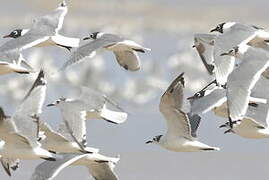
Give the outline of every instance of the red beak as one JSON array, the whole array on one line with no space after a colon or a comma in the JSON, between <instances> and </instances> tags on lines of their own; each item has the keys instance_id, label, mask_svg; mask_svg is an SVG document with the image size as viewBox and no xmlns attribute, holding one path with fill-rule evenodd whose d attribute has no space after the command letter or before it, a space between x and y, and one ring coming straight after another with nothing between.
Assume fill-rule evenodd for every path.
<instances>
[{"instance_id":1,"label":"red beak","mask_svg":"<svg viewBox=\"0 0 269 180\"><path fill-rule=\"evenodd\" d=\"M4 38L10 38L10 35L6 35L4 36L2 37Z\"/></svg>"}]
</instances>

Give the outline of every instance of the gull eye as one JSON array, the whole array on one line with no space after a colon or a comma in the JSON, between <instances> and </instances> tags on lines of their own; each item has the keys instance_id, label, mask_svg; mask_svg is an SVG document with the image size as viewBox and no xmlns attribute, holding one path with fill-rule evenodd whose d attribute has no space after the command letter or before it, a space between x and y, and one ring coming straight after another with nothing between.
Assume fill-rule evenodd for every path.
<instances>
[{"instance_id":1,"label":"gull eye","mask_svg":"<svg viewBox=\"0 0 269 180\"><path fill-rule=\"evenodd\" d=\"M19 33L17 31L13 31L13 33L11 34L17 35Z\"/></svg>"},{"instance_id":2,"label":"gull eye","mask_svg":"<svg viewBox=\"0 0 269 180\"><path fill-rule=\"evenodd\" d=\"M92 35L91 33L90 38L94 38L93 33Z\"/></svg>"}]
</instances>

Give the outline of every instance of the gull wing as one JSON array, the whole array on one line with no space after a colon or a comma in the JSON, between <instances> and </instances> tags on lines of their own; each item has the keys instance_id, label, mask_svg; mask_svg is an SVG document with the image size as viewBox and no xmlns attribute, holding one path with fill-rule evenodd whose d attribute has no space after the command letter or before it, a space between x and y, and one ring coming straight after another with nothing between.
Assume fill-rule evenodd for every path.
<instances>
[{"instance_id":1,"label":"gull wing","mask_svg":"<svg viewBox=\"0 0 269 180\"><path fill-rule=\"evenodd\" d=\"M31 177L31 180L51 180L55 178L65 167L67 167L76 161L88 155L86 154L63 154L62 157L57 158L56 161L45 161L40 164L36 167L34 172Z\"/></svg>"},{"instance_id":2,"label":"gull wing","mask_svg":"<svg viewBox=\"0 0 269 180\"><path fill-rule=\"evenodd\" d=\"M118 180L118 178L113 169L114 169L114 163L109 161L110 162L92 162L88 165L88 169L91 175L97 180Z\"/></svg>"},{"instance_id":3,"label":"gull wing","mask_svg":"<svg viewBox=\"0 0 269 180\"><path fill-rule=\"evenodd\" d=\"M31 29L32 31L37 32L41 34L50 36L53 35L59 31L62 27L65 15L67 14L68 9L66 5L65 4L61 4L59 7L50 13L46 15L40 17L34 20L34 23Z\"/></svg>"},{"instance_id":4,"label":"gull wing","mask_svg":"<svg viewBox=\"0 0 269 180\"><path fill-rule=\"evenodd\" d=\"M53 139L58 142L69 142L69 140L59 133L53 130L47 123L42 121L41 123L40 121L40 131L43 131L46 137L44 140L45 142L46 140L47 139Z\"/></svg>"},{"instance_id":5,"label":"gull wing","mask_svg":"<svg viewBox=\"0 0 269 180\"><path fill-rule=\"evenodd\" d=\"M47 36L34 32L31 30L24 35L14 39L11 39L5 43L1 46L0 47L0 52L4 52L17 49L21 51L22 50L24 50L34 46L49 39L49 36Z\"/></svg>"},{"instance_id":6,"label":"gull wing","mask_svg":"<svg viewBox=\"0 0 269 180\"><path fill-rule=\"evenodd\" d=\"M22 103L16 111L15 114L12 119L14 120L17 129L20 134L24 136L30 141L33 146L37 146L38 131L39 133L38 124L38 120L33 118L33 116L34 116L38 117L41 113L42 111L42 107L45 99L46 91L46 82L44 78L44 72L41 70L38 76L30 90L25 97Z\"/></svg>"},{"instance_id":7,"label":"gull wing","mask_svg":"<svg viewBox=\"0 0 269 180\"><path fill-rule=\"evenodd\" d=\"M64 136L70 141L78 141L79 144L86 145L86 111L81 110L80 107L76 107L77 103L72 101L66 102L64 102L59 105L63 118L64 123L62 123L58 132L59 132Z\"/></svg>"},{"instance_id":8,"label":"gull wing","mask_svg":"<svg viewBox=\"0 0 269 180\"><path fill-rule=\"evenodd\" d=\"M253 121L255 121L256 124L258 124L263 127L267 127L268 125L268 116L269 108L269 104L257 104L257 106L250 106L249 104L247 112L244 119L241 121L243 121L247 118Z\"/></svg>"},{"instance_id":9,"label":"gull wing","mask_svg":"<svg viewBox=\"0 0 269 180\"><path fill-rule=\"evenodd\" d=\"M236 120L243 119L247 109L250 98L250 94L252 89L260 77L260 76L269 65L269 53L261 49L249 47L247 51L242 58L242 62L240 63L239 67L232 72L228 78L227 85L227 100L229 112L229 116L230 116L232 120Z\"/></svg>"},{"instance_id":10,"label":"gull wing","mask_svg":"<svg viewBox=\"0 0 269 180\"><path fill-rule=\"evenodd\" d=\"M240 24L238 24L233 26L234 27L230 30L218 36L217 37L215 41L214 48L214 52L213 52L215 68L215 74L217 82L221 84L225 84L230 73L233 71L235 62L235 58L232 56L219 56L223 53L225 53L229 51L233 48L240 45L241 44L246 44L257 35L257 34L256 30L247 26Z\"/></svg>"},{"instance_id":11,"label":"gull wing","mask_svg":"<svg viewBox=\"0 0 269 180\"><path fill-rule=\"evenodd\" d=\"M213 63L214 59L213 56L214 42L217 36L218 35L210 34L195 34L194 37L194 45L205 67L210 75L214 74L213 73L214 67Z\"/></svg>"},{"instance_id":12,"label":"gull wing","mask_svg":"<svg viewBox=\"0 0 269 180\"><path fill-rule=\"evenodd\" d=\"M122 40L120 37L110 34L104 34L104 35L97 39L90 42L79 47L73 52L69 58L65 63L61 69L62 70L66 69L69 66L73 64L78 62L84 58L91 55L97 50L101 48L104 48L115 44L116 43L120 42Z\"/></svg>"},{"instance_id":13,"label":"gull wing","mask_svg":"<svg viewBox=\"0 0 269 180\"><path fill-rule=\"evenodd\" d=\"M159 108L161 113L162 113L166 120L168 130L167 131L167 136L177 136L175 137L181 136L192 139L191 127L188 115L185 112L181 111L181 109L183 101L183 94L184 80L183 73L182 73L174 80L162 96L160 102Z\"/></svg>"},{"instance_id":14,"label":"gull wing","mask_svg":"<svg viewBox=\"0 0 269 180\"><path fill-rule=\"evenodd\" d=\"M132 51L113 51L114 54L119 65L123 67L124 69L132 71L136 71L140 69L140 59L137 53L138 52Z\"/></svg>"},{"instance_id":15,"label":"gull wing","mask_svg":"<svg viewBox=\"0 0 269 180\"><path fill-rule=\"evenodd\" d=\"M217 88L219 89L215 89L208 94L208 95L197 98L190 100L191 108L191 113L194 114L202 114L206 113L216 107L218 107L222 105L227 100L226 95L226 90L221 88Z\"/></svg>"}]
</instances>

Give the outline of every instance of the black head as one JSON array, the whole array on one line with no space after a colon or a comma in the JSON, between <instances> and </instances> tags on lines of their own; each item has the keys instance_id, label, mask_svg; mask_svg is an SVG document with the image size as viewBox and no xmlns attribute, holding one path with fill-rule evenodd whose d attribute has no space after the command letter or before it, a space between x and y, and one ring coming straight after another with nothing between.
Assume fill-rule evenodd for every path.
<instances>
[{"instance_id":1,"label":"black head","mask_svg":"<svg viewBox=\"0 0 269 180\"><path fill-rule=\"evenodd\" d=\"M50 104L47 105L47 107L53 106L57 106L58 105L62 102L66 101L68 99L61 97L63 98L60 98L54 102Z\"/></svg>"},{"instance_id":2,"label":"black head","mask_svg":"<svg viewBox=\"0 0 269 180\"><path fill-rule=\"evenodd\" d=\"M187 100L197 99L205 96L205 90L201 90L203 91L200 91L196 93L192 96L187 98Z\"/></svg>"},{"instance_id":3,"label":"black head","mask_svg":"<svg viewBox=\"0 0 269 180\"><path fill-rule=\"evenodd\" d=\"M232 48L232 49L225 53L220 54L220 56L226 56L224 55L232 56L236 56L237 55L239 51L239 47L237 46L235 47Z\"/></svg>"},{"instance_id":4,"label":"black head","mask_svg":"<svg viewBox=\"0 0 269 180\"><path fill-rule=\"evenodd\" d=\"M223 33L223 27L225 23L226 22L222 23L221 23L217 25L217 27L209 31L212 32L216 31L222 33Z\"/></svg>"},{"instance_id":5,"label":"black head","mask_svg":"<svg viewBox=\"0 0 269 180\"><path fill-rule=\"evenodd\" d=\"M4 38L17 38L23 35L22 34L23 29L17 29L13 31L9 34L4 36L2 37Z\"/></svg>"},{"instance_id":6,"label":"black head","mask_svg":"<svg viewBox=\"0 0 269 180\"><path fill-rule=\"evenodd\" d=\"M155 136L152 140L146 142L146 144L153 143L159 143L160 140L163 135L157 135L159 136Z\"/></svg>"},{"instance_id":7,"label":"black head","mask_svg":"<svg viewBox=\"0 0 269 180\"><path fill-rule=\"evenodd\" d=\"M84 39L82 40L95 39L93 40L97 39L97 35L101 32L93 32L95 33L91 33L89 37L82 38Z\"/></svg>"}]
</instances>

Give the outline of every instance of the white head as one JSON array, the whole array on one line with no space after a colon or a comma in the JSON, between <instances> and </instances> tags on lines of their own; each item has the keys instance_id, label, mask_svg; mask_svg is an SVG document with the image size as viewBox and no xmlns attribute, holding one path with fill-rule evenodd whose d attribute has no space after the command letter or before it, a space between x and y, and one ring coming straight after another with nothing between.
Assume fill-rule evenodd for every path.
<instances>
[{"instance_id":1,"label":"white head","mask_svg":"<svg viewBox=\"0 0 269 180\"><path fill-rule=\"evenodd\" d=\"M26 34L29 30L30 29L16 29L14 30L9 34L4 36L2 37L4 38L17 38Z\"/></svg>"}]
</instances>

